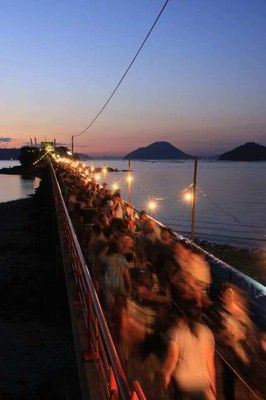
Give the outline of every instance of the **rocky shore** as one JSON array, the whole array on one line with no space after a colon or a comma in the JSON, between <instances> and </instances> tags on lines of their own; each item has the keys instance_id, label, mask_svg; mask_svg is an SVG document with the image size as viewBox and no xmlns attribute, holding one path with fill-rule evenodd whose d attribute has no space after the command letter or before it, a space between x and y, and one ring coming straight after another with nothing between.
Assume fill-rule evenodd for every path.
<instances>
[{"instance_id":1,"label":"rocky shore","mask_svg":"<svg viewBox=\"0 0 266 400\"><path fill-rule=\"evenodd\" d=\"M36 195L30 198L0 204L1 221L0 230L0 324L1 337L0 346L0 396L1 400L17 399L22 400L41 400L80 399L77 371L69 313L55 221L51 200L51 193L44 177L43 181Z\"/></svg>"},{"instance_id":2,"label":"rocky shore","mask_svg":"<svg viewBox=\"0 0 266 400\"><path fill-rule=\"evenodd\" d=\"M224 244L211 243L206 241L200 241L198 244L207 251L211 253L220 259L256 280L266 286L266 251L261 249L239 248Z\"/></svg>"}]
</instances>

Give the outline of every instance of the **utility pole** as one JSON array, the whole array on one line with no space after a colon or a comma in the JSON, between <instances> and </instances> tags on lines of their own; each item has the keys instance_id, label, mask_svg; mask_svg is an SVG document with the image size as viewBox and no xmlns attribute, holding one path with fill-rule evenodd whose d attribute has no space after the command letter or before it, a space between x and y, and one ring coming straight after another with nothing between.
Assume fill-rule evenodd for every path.
<instances>
[{"instance_id":1,"label":"utility pole","mask_svg":"<svg viewBox=\"0 0 266 400\"><path fill-rule=\"evenodd\" d=\"M131 190L132 178L131 165L131 161L129 158L128 163L128 174L127 178L128 186L128 203L131 204Z\"/></svg>"},{"instance_id":2,"label":"utility pole","mask_svg":"<svg viewBox=\"0 0 266 400\"><path fill-rule=\"evenodd\" d=\"M33 147L33 142L31 137L30 140L30 146Z\"/></svg>"},{"instance_id":3,"label":"utility pole","mask_svg":"<svg viewBox=\"0 0 266 400\"><path fill-rule=\"evenodd\" d=\"M71 139L71 150L73 156L74 154L74 136L72 136Z\"/></svg>"},{"instance_id":4,"label":"utility pole","mask_svg":"<svg viewBox=\"0 0 266 400\"><path fill-rule=\"evenodd\" d=\"M196 208L196 204L197 186L197 169L198 161L197 156L194 160L194 166L193 185L193 189L192 206L192 210L191 229L191 240L194 241L195 237L195 224Z\"/></svg>"}]
</instances>

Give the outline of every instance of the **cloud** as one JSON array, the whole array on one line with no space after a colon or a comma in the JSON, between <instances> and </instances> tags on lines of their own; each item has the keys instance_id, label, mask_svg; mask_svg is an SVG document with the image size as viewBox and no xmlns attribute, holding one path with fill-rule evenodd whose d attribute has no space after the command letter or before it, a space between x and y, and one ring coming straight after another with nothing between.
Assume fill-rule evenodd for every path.
<instances>
[{"instance_id":1,"label":"cloud","mask_svg":"<svg viewBox=\"0 0 266 400\"><path fill-rule=\"evenodd\" d=\"M10 143L13 139L9 137L0 137L0 142L5 143Z\"/></svg>"}]
</instances>

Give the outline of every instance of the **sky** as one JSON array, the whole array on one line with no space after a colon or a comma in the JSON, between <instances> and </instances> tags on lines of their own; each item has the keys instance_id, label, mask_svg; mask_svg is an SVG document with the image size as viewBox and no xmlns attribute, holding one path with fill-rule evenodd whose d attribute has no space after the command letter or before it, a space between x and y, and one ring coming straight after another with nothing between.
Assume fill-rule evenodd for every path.
<instances>
[{"instance_id":1,"label":"sky","mask_svg":"<svg viewBox=\"0 0 266 400\"><path fill-rule=\"evenodd\" d=\"M201 155L218 154L249 141L253 141L266 145L266 0L171 0L145 47L117 93L104 113L88 132L75 140L76 151L91 154L122 155L136 148L165 139L188 153ZM56 138L57 142L70 145L71 135L79 133L95 115L113 89L144 37L163 4L163 0L1 0L0 15L0 147L19 147L35 137L40 141Z\"/></svg>"}]
</instances>

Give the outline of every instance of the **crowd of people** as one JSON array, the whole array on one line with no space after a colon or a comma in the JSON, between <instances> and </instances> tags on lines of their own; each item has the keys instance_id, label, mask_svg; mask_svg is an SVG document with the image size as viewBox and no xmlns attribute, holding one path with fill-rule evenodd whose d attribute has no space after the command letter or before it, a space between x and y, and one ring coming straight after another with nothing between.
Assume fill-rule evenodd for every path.
<instances>
[{"instance_id":1,"label":"crowd of people","mask_svg":"<svg viewBox=\"0 0 266 400\"><path fill-rule=\"evenodd\" d=\"M263 350L259 335L249 315L249 306L245 294L239 289L231 284L226 284L221 287L219 301L214 302L209 293L212 280L209 264L203 256L194 252L184 243L178 242L172 231L165 227L161 227L143 211L136 213L133 207L124 201L119 190L112 192L106 184L98 184L93 177L81 172L82 168L74 167L68 162L57 162L55 166L56 172L68 210L81 245L95 287L120 356L126 370L143 376L133 376L146 386L149 380L156 393L152 398L163 399L211 400L217 398L215 363L215 342L228 349L232 363L245 372L250 371L258 352ZM230 400L235 398L234 389L234 374L225 362L223 368L224 398ZM133 372L132 360L140 360L138 371Z\"/></svg>"}]
</instances>

